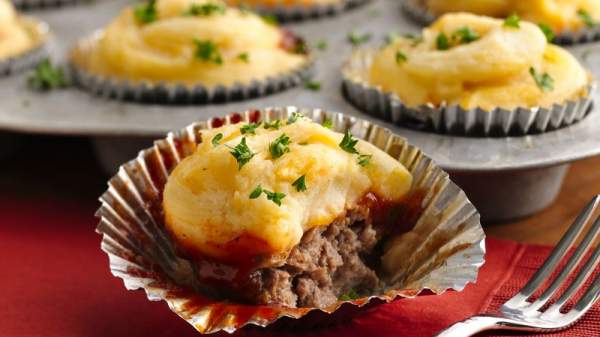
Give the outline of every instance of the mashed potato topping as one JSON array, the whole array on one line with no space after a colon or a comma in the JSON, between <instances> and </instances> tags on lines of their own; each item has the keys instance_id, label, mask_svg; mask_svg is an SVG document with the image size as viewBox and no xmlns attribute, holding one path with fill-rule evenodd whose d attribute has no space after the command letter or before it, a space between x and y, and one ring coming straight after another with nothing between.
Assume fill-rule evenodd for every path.
<instances>
[{"instance_id":1,"label":"mashed potato topping","mask_svg":"<svg viewBox=\"0 0 600 337\"><path fill-rule=\"evenodd\" d=\"M411 174L396 160L372 144L330 130L303 117L299 117L295 122L278 121L279 125L273 123L260 125L236 124L202 132L203 141L194 153L180 162L170 176L163 192L163 205L167 227L180 245L205 256L226 260L237 254L254 256L258 254L286 256L293 247L299 243L305 231L315 227L327 225L353 207L369 192L386 201L401 201L412 186Z\"/></svg>"},{"instance_id":2,"label":"mashed potato topping","mask_svg":"<svg viewBox=\"0 0 600 337\"><path fill-rule=\"evenodd\" d=\"M87 48L77 48L73 54L74 63L95 74L134 81L175 82L190 85L202 84L209 87L239 83L247 84L253 80L260 80L298 69L307 62L307 56L294 50L294 39L291 34L267 22L257 15L247 11L227 7L219 1L183 0L158 0L126 9L105 29L98 41Z\"/></svg>"},{"instance_id":3,"label":"mashed potato topping","mask_svg":"<svg viewBox=\"0 0 600 337\"><path fill-rule=\"evenodd\" d=\"M461 12L461 11L496 17L506 17L514 13L529 21L537 23L543 23L549 26L556 32L561 32L567 30L576 31L586 27L589 23L586 17L587 15L593 21L600 21L600 1L594 0L481 0L474 1L469 0L426 0L425 4L430 11L438 15L451 12Z\"/></svg>"},{"instance_id":4,"label":"mashed potato topping","mask_svg":"<svg viewBox=\"0 0 600 337\"><path fill-rule=\"evenodd\" d=\"M380 86L384 91L396 93L402 101L411 106L426 104L458 104L468 109L479 107L489 110L499 107L510 109L522 106L528 107L547 106L570 99L575 99L584 94L589 81L588 74L571 54L559 47L548 43L544 34L536 25L521 20L516 27L507 25L501 20L469 14L460 13L445 15L425 30L420 38L400 37L377 53L372 63L369 75L370 83Z\"/></svg>"},{"instance_id":5,"label":"mashed potato topping","mask_svg":"<svg viewBox=\"0 0 600 337\"><path fill-rule=\"evenodd\" d=\"M34 47L39 43L39 39L33 27L28 27L28 24L19 19L12 4L7 0L0 0L0 60L15 56L27 51Z\"/></svg>"}]
</instances>

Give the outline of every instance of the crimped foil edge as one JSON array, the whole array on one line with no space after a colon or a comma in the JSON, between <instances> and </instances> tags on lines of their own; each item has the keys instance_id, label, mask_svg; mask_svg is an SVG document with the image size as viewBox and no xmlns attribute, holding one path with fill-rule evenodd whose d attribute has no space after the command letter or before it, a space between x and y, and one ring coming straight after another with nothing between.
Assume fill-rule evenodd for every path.
<instances>
[{"instance_id":1,"label":"crimped foil edge","mask_svg":"<svg viewBox=\"0 0 600 337\"><path fill-rule=\"evenodd\" d=\"M82 3L91 2L91 0L11 0L15 7L20 10L39 9L46 9L55 8Z\"/></svg>"},{"instance_id":2,"label":"crimped foil edge","mask_svg":"<svg viewBox=\"0 0 600 337\"><path fill-rule=\"evenodd\" d=\"M0 60L0 77L4 76L8 76L33 67L38 64L41 60L47 56L46 43L49 29L47 24L31 17L22 16L18 19L25 24L29 25L31 29L35 30L35 33L39 35L37 38L39 39L38 43L32 48L18 55L12 56L4 60Z\"/></svg>"},{"instance_id":3,"label":"crimped foil edge","mask_svg":"<svg viewBox=\"0 0 600 337\"><path fill-rule=\"evenodd\" d=\"M600 26L597 25L591 28L587 28L576 31L564 31L556 34L553 43L561 45L570 45L586 43L600 40ZM416 22L425 26L430 24L436 20L438 16L424 8L422 0L403 0L402 5L402 9L405 14Z\"/></svg>"},{"instance_id":4,"label":"crimped foil edge","mask_svg":"<svg viewBox=\"0 0 600 337\"><path fill-rule=\"evenodd\" d=\"M74 83L83 89L95 95L113 99L149 103L178 104L198 104L221 103L244 100L264 96L289 89L300 84L312 75L314 64L313 56L309 54L306 61L301 67L277 75L251 81L250 83L236 83L230 86L220 85L213 87L208 87L201 84L191 86L181 83L151 82L133 82L94 74L74 62L74 54L83 46L95 43L101 35L101 31L98 31L81 41L71 50L69 66Z\"/></svg>"},{"instance_id":5,"label":"crimped foil edge","mask_svg":"<svg viewBox=\"0 0 600 337\"><path fill-rule=\"evenodd\" d=\"M310 6L280 4L272 6L253 6L252 9L264 15L273 15L283 22L296 21L301 21L311 19L337 15L347 10L364 5L371 0L340 0L339 2L327 4L318 4Z\"/></svg>"},{"instance_id":6,"label":"crimped foil edge","mask_svg":"<svg viewBox=\"0 0 600 337\"><path fill-rule=\"evenodd\" d=\"M117 174L109 182L109 188L100 198L101 206L95 215L101 219L96 230L102 237L101 249L108 254L112 274L122 279L128 290L143 289L151 301L164 300L174 312L202 333L214 333L222 330L231 333L247 325L267 326L284 317L298 319L312 312L321 313L327 318L344 304L360 308L377 299L383 302L390 302L399 297L414 297L427 288L438 295L449 289L462 290L466 285L476 280L479 267L484 263L485 235L481 227L479 215L462 190L452 182L447 174L417 148L407 143L405 139L365 120L318 109L302 109L289 107L247 111L193 124L178 132L171 133L164 139L156 141L153 147L141 151L137 158L121 166ZM399 289L388 289L381 294L348 301L340 301L327 308L293 308L234 304L226 302L207 302L206 297L182 291L172 280L194 289L198 289L194 282L191 263L177 256L175 249L162 225L161 195L169 173L183 158L193 153L201 138L202 130L226 124L248 121L285 119L298 112L318 122L332 120L334 129L341 132L349 128L355 136L370 142L399 160L413 175L414 191L422 189L427 191L419 205L422 213L411 234L429 234L422 241L412 240L412 236L403 237L402 243L412 245L406 260L413 262L402 270L403 286ZM442 246L430 245L441 237L445 237ZM201 306L190 309L190 302L201 302ZM238 311L243 307L243 315Z\"/></svg>"},{"instance_id":7,"label":"crimped foil edge","mask_svg":"<svg viewBox=\"0 0 600 337\"><path fill-rule=\"evenodd\" d=\"M518 107L511 110L500 108L489 110L480 108L466 109L458 105L442 105L437 107L430 104L413 107L405 105L396 94L383 91L380 87L369 84L366 79L366 75L371 64L375 50L360 49L353 52L350 58L342 68L343 78L343 90L345 98L359 109L371 115L391 122L397 125L420 130L466 136L481 137L496 137L515 136L548 132L577 123L587 116L592 110L593 102L592 92L596 89L596 82L590 83L586 89L586 94L575 100L568 100L560 104L555 104L551 107Z\"/></svg>"}]
</instances>

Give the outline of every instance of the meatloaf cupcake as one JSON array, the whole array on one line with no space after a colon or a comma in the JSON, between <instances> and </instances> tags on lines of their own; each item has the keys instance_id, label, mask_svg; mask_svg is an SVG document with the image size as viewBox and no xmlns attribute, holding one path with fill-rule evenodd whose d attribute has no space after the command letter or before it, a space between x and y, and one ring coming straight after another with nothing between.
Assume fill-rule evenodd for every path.
<instances>
[{"instance_id":1,"label":"meatloaf cupcake","mask_svg":"<svg viewBox=\"0 0 600 337\"><path fill-rule=\"evenodd\" d=\"M31 18L20 16L17 14L12 4L7 0L0 0L0 75L7 75L28 67L33 66L43 58L45 53L43 49L47 33L47 26Z\"/></svg>"},{"instance_id":2,"label":"meatloaf cupcake","mask_svg":"<svg viewBox=\"0 0 600 337\"><path fill-rule=\"evenodd\" d=\"M493 132L501 134L539 132L570 124L582 118L589 111L590 75L569 52L548 42L543 32L538 26L515 17L503 20L463 13L445 15L425 30L420 37L400 37L379 50L356 52L344 69L347 97L363 109L384 111L403 114L408 117L429 123L437 131L454 131L467 134L474 131L486 134ZM372 95L365 94L366 88L372 88L387 99L378 100ZM373 109L373 101L382 102ZM480 124L477 130L473 129L476 123ZM498 125L492 125L497 118Z\"/></svg>"},{"instance_id":3,"label":"meatloaf cupcake","mask_svg":"<svg viewBox=\"0 0 600 337\"><path fill-rule=\"evenodd\" d=\"M301 39L254 14L247 11L229 7L216 1L168 0L150 1L124 10L105 30L81 42L71 53L71 61L79 77L80 84L85 88L101 94L138 100L153 100L161 102L208 102L218 100L241 99L280 90L298 83L310 64L305 45Z\"/></svg>"}]
</instances>

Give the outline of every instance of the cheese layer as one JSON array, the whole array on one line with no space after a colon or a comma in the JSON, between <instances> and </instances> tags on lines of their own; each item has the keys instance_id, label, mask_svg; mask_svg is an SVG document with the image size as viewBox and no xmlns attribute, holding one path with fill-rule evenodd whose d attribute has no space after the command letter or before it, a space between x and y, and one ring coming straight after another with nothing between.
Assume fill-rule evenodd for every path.
<instances>
[{"instance_id":1,"label":"cheese layer","mask_svg":"<svg viewBox=\"0 0 600 337\"><path fill-rule=\"evenodd\" d=\"M314 227L327 225L353 207L370 191L382 199L393 202L402 200L411 187L412 181L410 173L396 160L370 143L359 141L355 148L362 154L373 155L367 166L358 165L358 155L341 150L339 144L344 136L304 118L277 130L258 128L255 135L240 133L241 123L202 132L202 140L195 153L182 160L170 175L163 194L163 205L167 227L180 245L193 252L226 261L236 259L236 253L248 256L260 255L285 257L293 247L299 243L304 232ZM231 148L239 144L244 137L255 156L239 170L237 160L230 154ZM289 152L274 160L269 150L269 144L284 133L290 138ZM279 206L264 194L252 200L249 195L260 185L264 190L286 194ZM293 184L300 176L305 176L306 191L299 191ZM214 146L211 141L218 134L224 135L221 144Z\"/></svg>"},{"instance_id":2,"label":"cheese layer","mask_svg":"<svg viewBox=\"0 0 600 337\"><path fill-rule=\"evenodd\" d=\"M9 0L0 0L0 60L6 59L10 57L16 56L32 48L38 42L33 32L29 32L27 27L20 21L13 6Z\"/></svg>"},{"instance_id":3,"label":"cheese layer","mask_svg":"<svg viewBox=\"0 0 600 337\"><path fill-rule=\"evenodd\" d=\"M426 0L426 7L432 12L438 15L451 12L469 12L477 14L503 18L515 13L525 20L537 23L544 23L551 27L557 33L568 30L572 31L576 31L586 27L586 23L577 12L582 10L588 13L595 22L600 21L600 1L594 0L479 0L475 1L471 0Z\"/></svg>"},{"instance_id":4,"label":"cheese layer","mask_svg":"<svg viewBox=\"0 0 600 337\"><path fill-rule=\"evenodd\" d=\"M396 93L402 101L411 106L426 104L439 105L443 103L458 104L468 109L479 107L489 110L499 107L510 109L521 107L551 106L569 99L575 99L585 93L589 80L588 74L572 55L560 47L547 43L545 36L536 25L522 21L519 28L505 27L502 20L468 14L445 14L430 27L424 29L421 42L408 38L400 38L382 49L375 55L369 74L369 80L372 84L380 86L384 91ZM437 39L442 32L452 42L452 36L466 27L479 36L474 42L453 44L446 50L438 50ZM539 80L545 73L552 78L551 86L541 87L530 72L532 67ZM405 56L404 60L398 58L398 53Z\"/></svg>"},{"instance_id":5,"label":"cheese layer","mask_svg":"<svg viewBox=\"0 0 600 337\"><path fill-rule=\"evenodd\" d=\"M184 15L193 5L202 6L207 1L181 0L158 0L156 7L158 20L148 23L140 23L136 17L133 8L127 8L114 20L106 28L99 41L89 48L73 54L75 63L96 74L133 81L168 82L184 83L190 86L200 84L210 87L221 85L229 86L238 83L247 84L254 80L263 80L268 77L290 72L303 66L307 59L305 55L297 54L282 47L290 35L277 27L266 22L257 15L250 12L227 7L224 12L215 11L208 15ZM222 62L215 62L216 53L210 54L208 60L197 57L197 46L194 40L212 43ZM216 1L210 4L222 5Z\"/></svg>"}]
</instances>

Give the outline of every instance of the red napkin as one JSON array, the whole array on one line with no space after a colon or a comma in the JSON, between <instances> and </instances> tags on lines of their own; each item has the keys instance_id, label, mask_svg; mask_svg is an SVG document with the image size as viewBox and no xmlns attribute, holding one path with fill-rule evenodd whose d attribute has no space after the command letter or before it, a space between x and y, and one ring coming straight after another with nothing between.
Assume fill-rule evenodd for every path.
<instances>
[{"instance_id":1,"label":"red napkin","mask_svg":"<svg viewBox=\"0 0 600 337\"><path fill-rule=\"evenodd\" d=\"M0 312L0 336L38 337L103 336L120 337L198 336L194 329L170 311L164 302L149 302L142 291L127 291L120 280L110 274L106 255L99 248L100 237L93 231L97 221L93 216L97 203L89 201L57 200L41 197L36 200L4 199L0 197ZM431 336L436 332L475 313L492 311L519 289L543 261L551 248L525 245L491 238L487 240L487 262L481 270L477 284L467 286L464 292L449 292L440 296L422 296L415 299L404 299L372 308L352 321L325 328L301 332L288 332L284 335L306 335L322 337L357 336ZM543 336L600 336L600 306L596 305L575 327L566 331ZM280 336L284 334L281 330L265 329L242 330L238 335Z\"/></svg>"}]
</instances>

